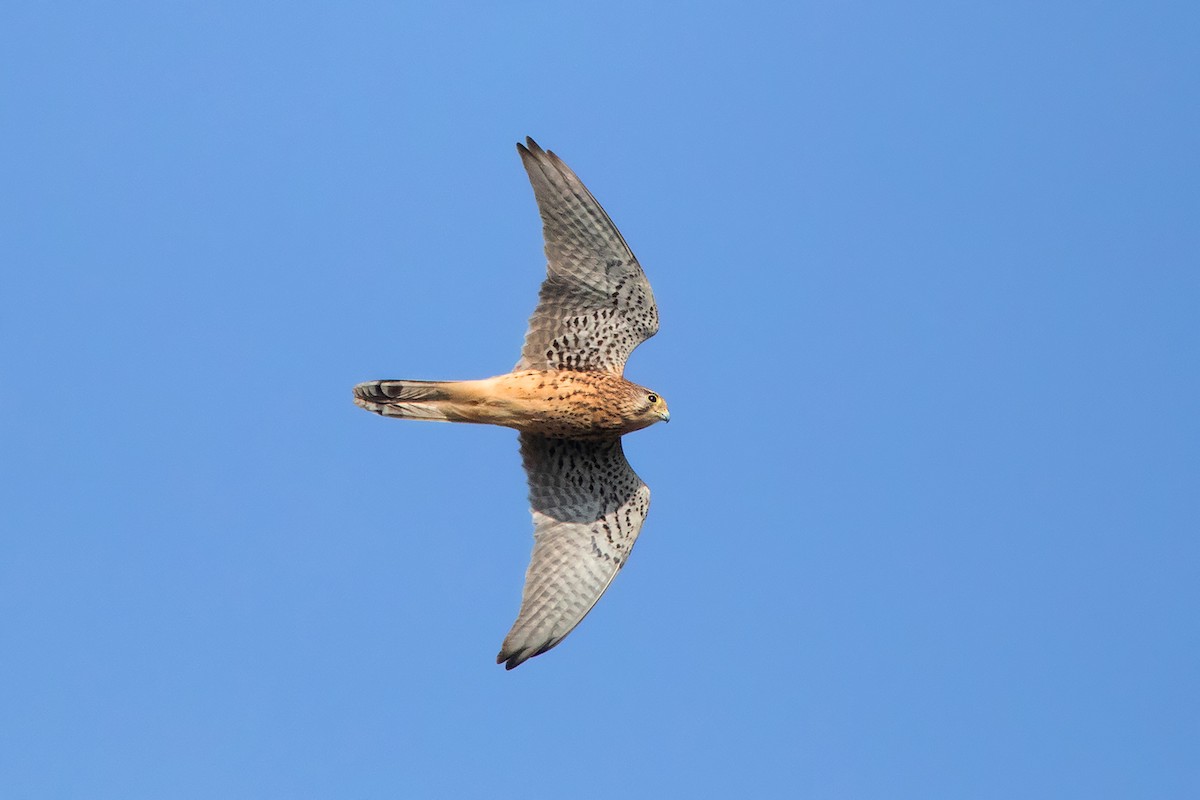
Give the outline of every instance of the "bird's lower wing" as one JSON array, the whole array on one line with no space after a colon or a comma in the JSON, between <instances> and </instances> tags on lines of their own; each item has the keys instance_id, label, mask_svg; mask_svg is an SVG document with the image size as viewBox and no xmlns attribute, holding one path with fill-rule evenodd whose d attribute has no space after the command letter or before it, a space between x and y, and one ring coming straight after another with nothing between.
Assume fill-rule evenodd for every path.
<instances>
[{"instance_id":1,"label":"bird's lower wing","mask_svg":"<svg viewBox=\"0 0 1200 800\"><path fill-rule=\"evenodd\" d=\"M588 442L556 439L521 433L521 452L529 483L531 510L535 527L535 545L527 573L520 612L504 642L497 661L510 669L558 644L591 610L628 558L648 511L650 492L625 459L619 439Z\"/></svg>"}]
</instances>

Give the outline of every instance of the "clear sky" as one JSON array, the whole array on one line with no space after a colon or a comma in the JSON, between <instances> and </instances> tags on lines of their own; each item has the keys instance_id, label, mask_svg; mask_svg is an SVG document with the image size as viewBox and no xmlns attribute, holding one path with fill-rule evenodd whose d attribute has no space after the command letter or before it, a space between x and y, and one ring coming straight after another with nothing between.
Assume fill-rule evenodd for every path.
<instances>
[{"instance_id":1,"label":"clear sky","mask_svg":"<svg viewBox=\"0 0 1200 800\"><path fill-rule=\"evenodd\" d=\"M8 4L0 24L0 784L4 798L759 797L874 798L1200 797L1200 8L1194 3L277 3ZM627 375L669 399L673 420L626 438L628 457L655 493L634 557L594 613L557 649L507 674L493 659L516 611L532 534L512 431L384 420L352 406L351 385L372 378L485 378L514 364L544 270L539 219L514 143L528 135L562 155L606 207L645 266L661 308L662 332L633 355Z\"/></svg>"}]
</instances>

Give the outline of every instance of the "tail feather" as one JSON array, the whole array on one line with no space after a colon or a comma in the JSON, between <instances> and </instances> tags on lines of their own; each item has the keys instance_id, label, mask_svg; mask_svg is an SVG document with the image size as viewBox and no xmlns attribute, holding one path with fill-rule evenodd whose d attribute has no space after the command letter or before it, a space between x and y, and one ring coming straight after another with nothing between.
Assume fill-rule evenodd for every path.
<instances>
[{"instance_id":1,"label":"tail feather","mask_svg":"<svg viewBox=\"0 0 1200 800\"><path fill-rule=\"evenodd\" d=\"M354 387L354 401L359 407L386 416L426 420L447 421L461 421L461 416L455 413L451 403L451 388L455 382L400 380L381 380L361 383Z\"/></svg>"}]
</instances>

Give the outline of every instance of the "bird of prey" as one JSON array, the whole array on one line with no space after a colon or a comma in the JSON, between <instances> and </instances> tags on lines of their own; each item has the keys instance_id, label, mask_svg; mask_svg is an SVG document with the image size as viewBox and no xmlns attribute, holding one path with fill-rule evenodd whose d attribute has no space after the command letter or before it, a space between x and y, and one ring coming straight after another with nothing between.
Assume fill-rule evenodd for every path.
<instances>
[{"instance_id":1,"label":"bird of prey","mask_svg":"<svg viewBox=\"0 0 1200 800\"><path fill-rule=\"evenodd\" d=\"M528 482L535 541L518 616L504 641L496 661L511 669L559 644L589 612L627 560L647 514L651 491L625 460L620 437L671 417L660 394L624 379L623 370L630 353L659 329L658 311L645 273L612 221L577 176L559 157L528 139L517 147L530 180L543 223L547 271L518 362L512 372L480 380L454 381L380 380L354 386L354 401L360 407L384 416L423 420L493 424L517 429Z\"/></svg>"}]
</instances>

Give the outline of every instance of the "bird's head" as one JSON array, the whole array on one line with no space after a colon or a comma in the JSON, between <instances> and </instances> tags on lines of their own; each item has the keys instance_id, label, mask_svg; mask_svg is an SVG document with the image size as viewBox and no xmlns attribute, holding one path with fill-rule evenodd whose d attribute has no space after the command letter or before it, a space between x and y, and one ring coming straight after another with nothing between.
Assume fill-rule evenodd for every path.
<instances>
[{"instance_id":1,"label":"bird's head","mask_svg":"<svg viewBox=\"0 0 1200 800\"><path fill-rule=\"evenodd\" d=\"M643 388L639 400L639 405L642 415L647 421L647 425L653 424L659 421L669 422L670 415L666 401L658 393Z\"/></svg>"}]
</instances>

